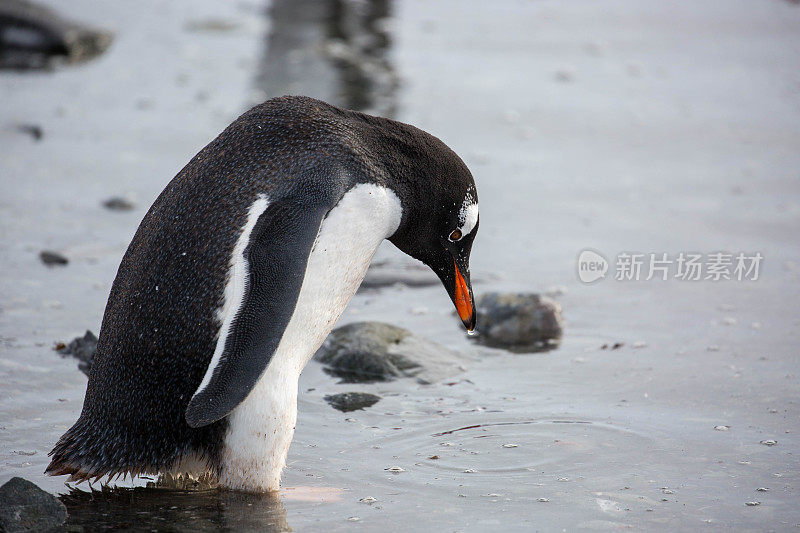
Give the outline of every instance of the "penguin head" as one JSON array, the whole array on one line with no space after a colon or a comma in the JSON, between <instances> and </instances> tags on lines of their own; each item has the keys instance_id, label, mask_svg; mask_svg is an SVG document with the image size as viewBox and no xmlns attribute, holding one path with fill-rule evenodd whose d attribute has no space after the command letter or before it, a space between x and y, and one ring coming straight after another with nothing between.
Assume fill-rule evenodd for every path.
<instances>
[{"instance_id":1,"label":"penguin head","mask_svg":"<svg viewBox=\"0 0 800 533\"><path fill-rule=\"evenodd\" d=\"M449 149L444 163L427 167L434 172L414 180L413 192L404 204L402 221L397 231L388 239L402 251L426 264L438 275L455 306L459 316L468 331L473 331L476 323L476 313L470 278L469 262L472 245L479 227L478 200L474 180L466 165Z\"/></svg>"}]
</instances>

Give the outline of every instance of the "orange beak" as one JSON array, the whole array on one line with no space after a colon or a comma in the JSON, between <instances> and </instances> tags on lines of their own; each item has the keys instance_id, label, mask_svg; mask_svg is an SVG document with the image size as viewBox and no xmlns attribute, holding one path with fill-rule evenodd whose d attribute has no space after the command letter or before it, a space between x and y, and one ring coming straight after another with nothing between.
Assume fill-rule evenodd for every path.
<instances>
[{"instance_id":1,"label":"orange beak","mask_svg":"<svg viewBox=\"0 0 800 533\"><path fill-rule=\"evenodd\" d=\"M457 265L454 259L455 277L455 304L458 314L468 331L473 331L475 324L475 319L473 305L468 286Z\"/></svg>"}]
</instances>

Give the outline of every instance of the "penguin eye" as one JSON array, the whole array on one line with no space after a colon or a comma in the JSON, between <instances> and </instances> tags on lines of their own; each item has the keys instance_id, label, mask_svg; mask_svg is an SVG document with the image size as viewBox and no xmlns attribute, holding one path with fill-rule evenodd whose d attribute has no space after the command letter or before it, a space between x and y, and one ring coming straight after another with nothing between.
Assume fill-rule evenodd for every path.
<instances>
[{"instance_id":1,"label":"penguin eye","mask_svg":"<svg viewBox=\"0 0 800 533\"><path fill-rule=\"evenodd\" d=\"M457 241L461 239L462 237L462 233L459 229L455 229L457 230L452 231L449 236L449 240L453 241Z\"/></svg>"}]
</instances>

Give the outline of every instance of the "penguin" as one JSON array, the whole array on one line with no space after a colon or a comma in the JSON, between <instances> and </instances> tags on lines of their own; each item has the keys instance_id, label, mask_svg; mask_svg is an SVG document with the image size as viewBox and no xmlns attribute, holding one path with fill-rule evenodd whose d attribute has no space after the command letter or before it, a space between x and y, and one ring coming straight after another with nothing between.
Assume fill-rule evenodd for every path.
<instances>
[{"instance_id":1,"label":"penguin","mask_svg":"<svg viewBox=\"0 0 800 533\"><path fill-rule=\"evenodd\" d=\"M69 475L70 482L139 474L203 476L224 488L254 492L277 491L296 423L298 381L301 371L324 341L360 284L379 244L386 238L404 252L426 264L438 275L467 330L472 331L476 321L468 260L479 223L477 190L471 173L463 161L439 139L410 125L341 108L307 97L287 96L268 100L244 113L204 148L171 180L145 215L122 260L108 297L81 415L53 448L47 475Z\"/></svg>"}]
</instances>

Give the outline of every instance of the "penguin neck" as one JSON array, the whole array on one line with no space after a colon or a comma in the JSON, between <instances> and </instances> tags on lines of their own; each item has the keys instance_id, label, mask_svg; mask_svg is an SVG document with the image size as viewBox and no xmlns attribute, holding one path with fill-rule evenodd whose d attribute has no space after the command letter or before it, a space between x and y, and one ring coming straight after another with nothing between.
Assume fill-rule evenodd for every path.
<instances>
[{"instance_id":1,"label":"penguin neck","mask_svg":"<svg viewBox=\"0 0 800 533\"><path fill-rule=\"evenodd\" d=\"M381 242L395 232L400 223L402 211L399 197L390 189L373 184L359 184L350 189L324 219L309 257L303 282L294 311L278 346L261 378L249 395L229 416L229 424L222 453L221 484L236 489L254 491L277 491L295 427L297 416L297 392L300 373L333 328L337 320L360 285L374 254Z\"/></svg>"}]
</instances>

